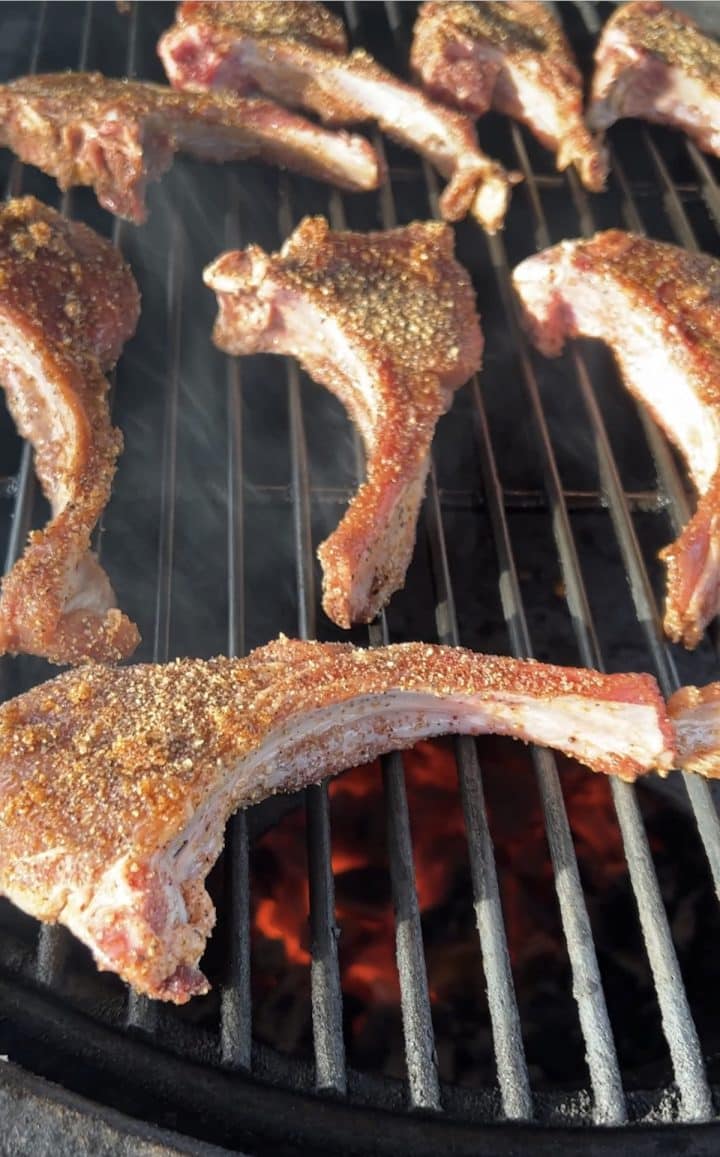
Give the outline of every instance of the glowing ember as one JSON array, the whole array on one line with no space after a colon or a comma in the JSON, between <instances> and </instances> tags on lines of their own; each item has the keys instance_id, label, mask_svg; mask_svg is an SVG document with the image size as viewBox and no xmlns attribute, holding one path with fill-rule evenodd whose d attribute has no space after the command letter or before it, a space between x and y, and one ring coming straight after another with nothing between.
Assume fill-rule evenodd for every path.
<instances>
[{"instance_id":1,"label":"glowing ember","mask_svg":"<svg viewBox=\"0 0 720 1157\"><path fill-rule=\"evenodd\" d=\"M395 927L389 880L381 770L376 763L344 774L330 783L330 793L337 922L341 929L340 962L343 991L367 1006L398 1003L399 993L395 954ZM545 955L563 952L541 806L525 751L504 740L483 740L483 780L494 843L511 955L516 970ZM470 905L465 831L452 744L442 742L422 743L404 756L419 906L424 916L442 907L457 887L463 888L465 904ZM272 863L254 890L254 929L256 938L282 943L288 967L309 965L308 893L304 809L297 809L265 834L256 845ZM608 885L627 871L607 781L567 761L562 761L562 781L584 882L594 890ZM434 944L427 953L432 999L442 1002L462 981L461 952L449 934L446 943Z\"/></svg>"}]
</instances>

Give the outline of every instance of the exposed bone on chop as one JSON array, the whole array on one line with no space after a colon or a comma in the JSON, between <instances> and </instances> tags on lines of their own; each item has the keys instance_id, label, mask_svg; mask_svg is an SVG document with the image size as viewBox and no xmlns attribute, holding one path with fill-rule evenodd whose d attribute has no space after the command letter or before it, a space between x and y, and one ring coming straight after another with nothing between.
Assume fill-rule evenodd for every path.
<instances>
[{"instance_id":1,"label":"exposed bone on chop","mask_svg":"<svg viewBox=\"0 0 720 1157\"><path fill-rule=\"evenodd\" d=\"M294 790L389 751L441 733L499 733L557 748L596 769L631 780L653 768L666 773L674 759L672 731L655 681L648 675L607 675L429 645L408 643L374 650L280 639L241 659L189 660L116 669L89 667L59 676L0 707L0 890L19 907L42 920L63 923L92 950L99 968L113 970L147 996L181 1003L209 989L199 965L215 914L203 882L221 850L226 819L233 811L279 791Z\"/></svg>"},{"instance_id":2,"label":"exposed bone on chop","mask_svg":"<svg viewBox=\"0 0 720 1157\"><path fill-rule=\"evenodd\" d=\"M709 778L720 778L720 683L716 682L700 688L693 686L682 687L668 700L668 712L675 731L677 756L677 765L684 770L701 774Z\"/></svg>"},{"instance_id":3,"label":"exposed bone on chop","mask_svg":"<svg viewBox=\"0 0 720 1157\"><path fill-rule=\"evenodd\" d=\"M412 65L424 88L434 97L480 117L492 108L525 124L544 146L555 152L559 171L574 164L585 186L595 192L603 189L608 168L603 150L593 138L584 123L582 78L562 27L548 6L538 0L485 0L479 3L433 2L423 3L415 26L411 57Z\"/></svg>"},{"instance_id":4,"label":"exposed bone on chop","mask_svg":"<svg viewBox=\"0 0 720 1157\"><path fill-rule=\"evenodd\" d=\"M588 119L595 129L604 130L623 117L639 118L683 130L704 150L720 156L720 44L703 33L685 12L655 1L641 0L618 7L604 27L595 52L596 70L593 80Z\"/></svg>"},{"instance_id":5,"label":"exposed bone on chop","mask_svg":"<svg viewBox=\"0 0 720 1157\"><path fill-rule=\"evenodd\" d=\"M98 73L67 73L25 76L0 87L0 144L7 145L26 163L32 164L55 177L63 190L76 185L91 185L103 207L138 224L146 220L145 187L169 169L176 151L181 150L202 160L222 162L258 158L353 191L375 189L384 178L384 169L376 152L365 138L343 132L331 132L267 100L241 97L232 93L182 93L165 86L138 81L109 79Z\"/></svg>"},{"instance_id":6,"label":"exposed bone on chop","mask_svg":"<svg viewBox=\"0 0 720 1157\"><path fill-rule=\"evenodd\" d=\"M110 422L106 373L114 364L139 317L139 295L132 275L115 248L84 225L63 219L60 214L31 197L7 201L0 209L0 381L20 433L34 445L36 472L53 513L44 530L32 532L24 553L3 580L0 601L0 652L29 652L59 663L77 663L87 660L116 661L132 653L140 639L136 627L118 609L109 580L90 548L90 535L108 501L122 438Z\"/></svg>"},{"instance_id":7,"label":"exposed bone on chop","mask_svg":"<svg viewBox=\"0 0 720 1157\"><path fill-rule=\"evenodd\" d=\"M308 373L339 397L362 436L366 452L368 474L339 526L318 551L324 573L324 609L340 627L372 620L404 581L414 546L417 519L428 470L430 445L438 418L449 406L453 393L479 366L483 344L470 277L454 258L452 230L442 223L416 223L395 230L368 234L331 231L323 218L305 218L277 254L269 255L255 246L221 255L205 272L205 283L217 293L220 310L213 337L218 347L233 355L268 352L298 356Z\"/></svg>"},{"instance_id":8,"label":"exposed bone on chop","mask_svg":"<svg viewBox=\"0 0 720 1157\"><path fill-rule=\"evenodd\" d=\"M720 263L712 257L611 229L588 240L566 241L524 261L513 273L514 284L524 307L526 324L533 342L546 356L560 353L566 337L580 335L601 338L612 348L627 388L643 403L684 456L699 496L696 512L677 540L660 553L667 566L665 629L670 638L691 648L698 644L704 629L720 610Z\"/></svg>"},{"instance_id":9,"label":"exposed bone on chop","mask_svg":"<svg viewBox=\"0 0 720 1157\"><path fill-rule=\"evenodd\" d=\"M281 0L249 4L230 0L226 2L192 2L178 6L176 22L161 38L157 49L171 83L181 90L227 89L247 94L260 91L282 103L307 109L331 126L373 121L390 137L424 156L448 182L439 203L444 219L455 221L470 213L490 232L503 225L512 184L521 179L519 173L509 173L481 152L471 119L434 101L383 68L363 49L347 54L338 29L331 34L315 26L325 8L319 4L286 4ZM306 7L314 14L312 21L304 17Z\"/></svg>"}]
</instances>

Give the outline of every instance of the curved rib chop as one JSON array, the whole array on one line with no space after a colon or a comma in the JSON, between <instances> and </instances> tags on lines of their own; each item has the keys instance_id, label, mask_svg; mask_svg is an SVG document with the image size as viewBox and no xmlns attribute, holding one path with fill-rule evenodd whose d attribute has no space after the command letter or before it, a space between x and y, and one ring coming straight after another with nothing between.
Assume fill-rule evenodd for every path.
<instances>
[{"instance_id":1,"label":"curved rib chop","mask_svg":"<svg viewBox=\"0 0 720 1157\"><path fill-rule=\"evenodd\" d=\"M597 769L632 779L651 768L666 772L673 763L672 732L655 681L648 675L608 675L413 643L369 650L280 639L242 659L184 660L164 666L143 665L113 670L93 666L61 676L0 707L0 888L16 905L42 920L63 923L91 948L100 968L114 970L143 994L181 1004L209 987L198 965L214 921L214 910L203 881L222 848L225 821L234 810L282 790L294 790L393 749L442 733L499 733L555 747Z\"/></svg>"},{"instance_id":2,"label":"curved rib chop","mask_svg":"<svg viewBox=\"0 0 720 1157\"><path fill-rule=\"evenodd\" d=\"M705 151L720 156L720 45L702 32L685 13L654 0L641 0L618 7L605 26L595 52L596 70L593 81L587 121L601 131L623 117L641 118L685 131Z\"/></svg>"},{"instance_id":3,"label":"curved rib chop","mask_svg":"<svg viewBox=\"0 0 720 1157\"><path fill-rule=\"evenodd\" d=\"M139 296L133 277L116 250L86 226L65 219L30 196L6 203L0 210L0 381L20 433L34 445L36 471L53 513L44 531L32 532L26 551L3 581L0 602L0 651L36 653L58 663L77 663L85 660L116 661L132 653L140 639L136 627L117 609L112 587L90 548L90 535L109 498L116 461L122 447L121 434L110 425L105 372L114 365L139 316Z\"/></svg>"},{"instance_id":4,"label":"curved rib chop","mask_svg":"<svg viewBox=\"0 0 720 1157\"><path fill-rule=\"evenodd\" d=\"M145 186L168 170L175 152L180 149L202 160L223 162L258 157L352 191L375 189L385 176L379 156L365 138L341 132L330 132L264 99L244 99L232 93L184 93L146 82L109 79L98 73L62 73L22 77L0 88L0 143L9 147L23 160L54 176L63 190L75 185L92 185L101 204L109 211L140 224L146 219Z\"/></svg>"},{"instance_id":5,"label":"curved rib chop","mask_svg":"<svg viewBox=\"0 0 720 1157\"><path fill-rule=\"evenodd\" d=\"M471 119L427 98L420 90L403 82L382 67L366 52L359 49L347 55L338 29L336 39L316 30L316 22L329 15L321 4L286 4L281 0L266 0L250 4L237 0L196 2L179 5L176 23L161 38L157 49L172 85L183 90L231 89L241 93L260 91L287 105L302 107L317 114L324 123L337 126L374 120L387 135L424 156L449 182L440 200L441 215L448 220L457 220L471 212L489 232L501 227L506 213L511 185L521 179L518 173L509 173L481 152ZM305 8L314 13L312 21L305 18Z\"/></svg>"},{"instance_id":6,"label":"curved rib chop","mask_svg":"<svg viewBox=\"0 0 720 1157\"><path fill-rule=\"evenodd\" d=\"M681 687L668 701L668 712L674 728L677 757L677 766L686 771L694 772L710 778L720 778L720 683L713 683L700 688L693 686Z\"/></svg>"},{"instance_id":7,"label":"curved rib chop","mask_svg":"<svg viewBox=\"0 0 720 1157\"><path fill-rule=\"evenodd\" d=\"M492 108L524 123L543 145L556 153L558 171L575 165L587 189L602 191L607 174L606 157L584 124L582 78L561 26L547 5L539 0L485 0L479 3L431 2L422 5L415 27L410 62L430 95L480 117Z\"/></svg>"},{"instance_id":8,"label":"curved rib chop","mask_svg":"<svg viewBox=\"0 0 720 1157\"><path fill-rule=\"evenodd\" d=\"M604 339L614 352L626 386L647 408L684 456L699 496L696 513L677 540L660 553L667 566L666 634L692 648L696 646L706 625L720 611L720 262L710 257L611 229L589 240L567 241L526 260L514 271L514 283L524 307L528 331L537 348L550 357L560 352L566 337L580 334Z\"/></svg>"},{"instance_id":9,"label":"curved rib chop","mask_svg":"<svg viewBox=\"0 0 720 1157\"><path fill-rule=\"evenodd\" d=\"M413 223L407 227L374 234L332 232L323 218L306 218L276 255L268 255L256 246L222 255L205 272L205 283L217 293L220 310L214 333L215 344L230 354L268 352L295 355L314 378L338 396L362 435L367 457L367 479L355 497L339 527L317 552L324 568L324 611L341 627L372 620L404 581L414 545L416 523L429 465L429 450L437 420L450 404L452 394L479 366L483 343L469 277L454 259L451 228L438 223Z\"/></svg>"}]
</instances>

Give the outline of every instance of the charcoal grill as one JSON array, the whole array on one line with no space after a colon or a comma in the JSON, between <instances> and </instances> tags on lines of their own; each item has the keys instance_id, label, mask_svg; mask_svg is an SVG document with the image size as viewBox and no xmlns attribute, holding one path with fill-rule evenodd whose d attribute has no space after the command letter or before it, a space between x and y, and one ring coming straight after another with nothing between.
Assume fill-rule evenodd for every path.
<instances>
[{"instance_id":1,"label":"charcoal grill","mask_svg":"<svg viewBox=\"0 0 720 1157\"><path fill-rule=\"evenodd\" d=\"M644 825L638 788L613 780L611 791L665 1039L669 1078L656 1088L629 1088L621 1066L555 757L545 750L532 751L586 1061L585 1087L537 1091L529 1075L483 788L482 746L461 737L454 747L467 830L467 852L495 1058L496 1081L472 1090L440 1081L412 853L411 823L401 758L390 754L382 766L406 1067L404 1081L355 1070L346 1061L327 788L310 788L300 797L307 819L313 1057L283 1056L253 1037L250 908L254 819L265 807L232 819L221 869L214 878L220 918L207 963L215 994L180 1011L132 997L115 977L96 974L87 954L63 930L40 927L4 903L0 912L0 1048L27 1071L0 1065L0 1091L10 1138L36 1152L75 1152L81 1142L103 1152L210 1151L210 1143L246 1153L501 1153L577 1151L580 1133L586 1153L717 1152L715 1061L703 1043L710 1027L694 1021ZM578 343L552 366L530 352L519 330L508 277L511 266L539 246L614 224L710 252L720 253L718 166L682 137L636 124L620 124L614 134L609 192L591 198L515 125L491 115L479 127L487 152L523 171L504 234L490 239L468 222L457 228L458 253L475 277L487 341L483 375L460 393L440 428L409 582L379 621L350 637L367 645L414 638L613 669L649 669L665 691L718 677L717 630L691 656L665 642L661 627L662 576L654 552L685 523L692 500L673 454L657 429L620 389L608 358L587 343ZM278 359L227 360L208 344L214 306L201 284L200 269L223 248L255 241L272 250L306 212L324 212L335 227L379 228L437 214L438 182L421 160L374 137L387 154L392 182L378 194L348 197L301 179L251 166L218 168L181 161L150 195L150 222L140 230L111 220L84 189L60 199L53 181L1 155L7 193L32 192L112 237L133 265L143 293L143 320L118 369L113 412L127 439L114 494L97 541L123 606L142 628L140 659L159 661L181 654L243 653L278 633L333 640L341 636L320 612L314 547L336 523L362 469L359 447L335 401ZM2 76L72 67L162 80L153 45L173 14L170 4L142 3L124 15L109 3L3 4ZM4 414L1 539L9 568L44 510L33 482L31 457ZM415 5L345 4L351 37L403 72ZM709 882L720 889L720 823L711 789L700 778L675 776L666 789L674 807L691 818ZM610 6L579 3L558 6L583 63ZM0 664L4 695L13 695L52 673L41 662L20 657Z\"/></svg>"}]
</instances>

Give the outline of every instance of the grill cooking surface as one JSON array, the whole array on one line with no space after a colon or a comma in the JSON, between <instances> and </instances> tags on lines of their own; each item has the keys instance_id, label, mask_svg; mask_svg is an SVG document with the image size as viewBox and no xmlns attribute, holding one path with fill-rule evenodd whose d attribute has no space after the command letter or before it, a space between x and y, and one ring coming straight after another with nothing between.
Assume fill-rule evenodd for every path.
<instances>
[{"instance_id":1,"label":"grill cooking surface","mask_svg":"<svg viewBox=\"0 0 720 1157\"><path fill-rule=\"evenodd\" d=\"M719 677L716 628L692 656L664 641L661 626L663 575L655 555L687 519L693 500L668 444L622 390L608 355L588 343L576 343L559 362L548 363L530 352L518 329L508 278L511 266L540 246L614 225L719 254L719 166L682 137L627 121L613 129L610 191L590 198L573 175L557 176L549 155L507 119L489 116L478 127L487 153L524 172L503 235L488 239L472 222L457 227L457 254L474 276L486 339L484 372L459 393L437 432L432 472L407 585L376 624L343 635L321 614L315 548L336 524L362 470L358 442L337 402L289 363L263 356L232 362L210 346L214 301L201 283L201 270L220 250L253 242L275 250L305 213L324 213L335 228L382 228L436 215L438 185L420 159L369 133L388 160L393 183L378 194L343 197L326 187L256 166L205 166L180 159L149 195L150 221L140 229L111 220L86 189L62 199L63 208L115 240L133 267L144 298L141 323L118 368L112 409L127 443L98 544L123 608L139 625L144 639L136 659L161 661L177 655L241 654L281 632L369 644L418 639L617 670L644 669L657 674L664 692ZM635 1120L705 1122L713 1117L704 1024L694 1022L643 822L642 789L612 781L611 791L666 1042L667 1086L644 1094L625 1089L556 761L548 751L529 752L542 805L587 1071L584 1090L532 1090L513 981L482 779L483 744L461 738L454 748L465 816L468 856L497 1075L492 1088L462 1088L440 1083L412 853L411 819L400 756L384 759L382 772L406 1062L404 1081L357 1073L347 1065L334 904L331 812L326 786L304 792L307 826L313 1058L288 1058L252 1039L250 922L254 836L280 814L276 800L232 819L226 853L210 880L220 919L206 961L214 994L179 1011L132 998L116 978L96 973L84 949L62 930L42 928L3 903L0 951L0 998L10 1026L3 1050L46 1073L51 1052L76 1058L71 1079L92 1096L223 1142L282 1131L285 1105L254 1079L291 1092L294 1131L319 1131L330 1149L336 1129L349 1129L344 1146L360 1145L353 1106L392 1108L384 1143L429 1144L408 1109L438 1110L458 1125L457 1144L472 1144L474 1124L501 1120L618 1125ZM124 16L111 4L3 5L2 77L72 67L163 80L153 48L173 6L145 2ZM45 511L33 483L31 458L3 413L0 539L9 568ZM701 888L720 887L720 826L709 786L701 779L675 774L663 789L703 851ZM415 6L390 3L342 7L353 38L399 72L407 58ZM562 4L567 29L586 65L597 29L610 8ZM5 188L61 204L55 182L1 154ZM0 663L5 696L54 673L38 661L18 657Z\"/></svg>"}]
</instances>

